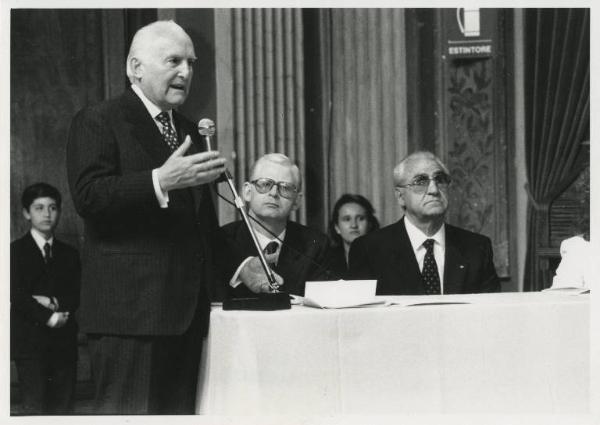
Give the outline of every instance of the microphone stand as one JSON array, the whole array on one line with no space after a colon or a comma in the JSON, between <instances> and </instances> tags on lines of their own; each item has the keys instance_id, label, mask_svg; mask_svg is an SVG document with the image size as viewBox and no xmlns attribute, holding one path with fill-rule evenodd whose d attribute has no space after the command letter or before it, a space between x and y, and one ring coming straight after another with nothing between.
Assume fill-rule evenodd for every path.
<instances>
[{"instance_id":1,"label":"microphone stand","mask_svg":"<svg viewBox=\"0 0 600 425\"><path fill-rule=\"evenodd\" d=\"M267 310L290 309L291 305L289 295L278 291L279 285L274 275L267 262L255 232L251 224L245 208L245 204L239 195L233 183L233 178L229 170L225 169L223 174L233 196L235 205L241 215L247 229L256 248L260 262L267 277L269 285L272 290L272 293L260 293L252 298L235 298L223 300L223 310L243 309L246 310ZM208 119L202 119L198 126L200 134L205 138L207 151L212 151L210 138L214 133L214 123Z\"/></svg>"},{"instance_id":2,"label":"microphone stand","mask_svg":"<svg viewBox=\"0 0 600 425\"><path fill-rule=\"evenodd\" d=\"M269 267L255 232L249 220L243 201L238 194L233 183L233 179L228 169L226 169L224 173L226 181L234 198L234 202L236 207L240 213L248 231L257 250L259 259L267 277L270 286L273 290L273 292L278 292L278 284L272 271Z\"/></svg>"}]
</instances>

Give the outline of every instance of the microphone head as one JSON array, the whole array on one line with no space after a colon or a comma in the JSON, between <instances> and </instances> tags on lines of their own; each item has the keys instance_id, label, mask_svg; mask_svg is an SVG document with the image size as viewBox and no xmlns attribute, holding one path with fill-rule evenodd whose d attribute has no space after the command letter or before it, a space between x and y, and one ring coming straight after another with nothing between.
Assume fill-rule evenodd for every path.
<instances>
[{"instance_id":1,"label":"microphone head","mask_svg":"<svg viewBox=\"0 0 600 425\"><path fill-rule=\"evenodd\" d=\"M199 121L198 126L199 135L212 137L215 133L215 126L214 122L210 119L206 118L204 118Z\"/></svg>"}]
</instances>

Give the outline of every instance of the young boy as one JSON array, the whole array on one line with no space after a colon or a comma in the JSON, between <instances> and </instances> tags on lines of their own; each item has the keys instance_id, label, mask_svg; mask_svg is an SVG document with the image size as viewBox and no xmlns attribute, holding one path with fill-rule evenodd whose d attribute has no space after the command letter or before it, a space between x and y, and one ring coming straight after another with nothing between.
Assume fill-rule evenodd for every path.
<instances>
[{"instance_id":1,"label":"young boy","mask_svg":"<svg viewBox=\"0 0 600 425\"><path fill-rule=\"evenodd\" d=\"M10 294L11 308L11 359L15 361L22 396L23 414L65 414L71 411L76 375L77 353L77 325L73 316L79 304L80 262L77 250L55 238L54 231L59 221L61 205L61 195L57 189L45 183L37 183L26 188L22 196L23 216L30 222L31 228L23 237L11 243L11 290Z\"/></svg>"}]
</instances>

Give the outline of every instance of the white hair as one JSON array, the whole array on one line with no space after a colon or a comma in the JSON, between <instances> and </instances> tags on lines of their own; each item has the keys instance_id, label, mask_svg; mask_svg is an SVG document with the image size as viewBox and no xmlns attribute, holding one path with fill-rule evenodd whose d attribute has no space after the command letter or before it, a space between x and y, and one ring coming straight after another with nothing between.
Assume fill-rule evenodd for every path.
<instances>
[{"instance_id":1,"label":"white hair","mask_svg":"<svg viewBox=\"0 0 600 425\"><path fill-rule=\"evenodd\" d=\"M394 180L394 184L398 185L402 184L405 179L405 175L406 169L410 163L419 160L425 159L429 159L435 161L442 169L445 173L449 175L448 169L444 163L436 155L431 152L427 151L418 151L408 155L397 164L393 171Z\"/></svg>"},{"instance_id":2,"label":"white hair","mask_svg":"<svg viewBox=\"0 0 600 425\"><path fill-rule=\"evenodd\" d=\"M135 34L132 40L126 62L126 72L130 82L134 84L135 80L134 72L130 59L144 57L157 39L171 36L184 34L189 38L186 32L178 24L171 20L164 20L162 21L155 21L139 29Z\"/></svg>"},{"instance_id":3,"label":"white hair","mask_svg":"<svg viewBox=\"0 0 600 425\"><path fill-rule=\"evenodd\" d=\"M299 168L292 160L285 155L280 153L270 153L264 155L257 160L254 164L251 171L250 175L252 181L255 177L255 174L258 167L261 163L267 161L291 168L294 178L299 192L302 186L302 180Z\"/></svg>"}]
</instances>

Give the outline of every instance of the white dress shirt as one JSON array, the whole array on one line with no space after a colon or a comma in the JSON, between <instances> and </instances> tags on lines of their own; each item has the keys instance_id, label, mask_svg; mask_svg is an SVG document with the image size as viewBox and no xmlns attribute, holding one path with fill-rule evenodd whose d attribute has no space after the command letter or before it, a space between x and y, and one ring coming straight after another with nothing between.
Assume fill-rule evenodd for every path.
<instances>
[{"instance_id":1,"label":"white dress shirt","mask_svg":"<svg viewBox=\"0 0 600 425\"><path fill-rule=\"evenodd\" d=\"M591 243L580 236L575 236L562 241L560 247L561 261L556 271L556 275L553 278L552 288L570 287L589 288L592 281L593 271L595 260L592 254Z\"/></svg>"},{"instance_id":2,"label":"white dress shirt","mask_svg":"<svg viewBox=\"0 0 600 425\"><path fill-rule=\"evenodd\" d=\"M43 257L45 257L44 246L47 243L49 243L51 248L53 244L53 236L48 239L46 239L44 235L36 229L32 228L30 232L36 244L37 245L41 252Z\"/></svg>"},{"instance_id":3,"label":"white dress shirt","mask_svg":"<svg viewBox=\"0 0 600 425\"><path fill-rule=\"evenodd\" d=\"M406 215L404 219L406 230L421 272L423 271L424 258L427 251L423 244L428 239L432 239L435 241L433 250L440 280L440 284L441 294L444 294L443 275L445 260L445 224L443 224L437 232L432 236L428 236L413 224Z\"/></svg>"},{"instance_id":4,"label":"white dress shirt","mask_svg":"<svg viewBox=\"0 0 600 425\"><path fill-rule=\"evenodd\" d=\"M36 229L32 228L30 232L36 244L40 250L43 257L45 257L44 246L47 243L49 243L52 250L53 242L54 242L53 236L48 239L46 239L44 235ZM58 321L59 315L55 311L49 319L48 318L47 325L50 327L54 327ZM54 297L48 297L54 305L56 310L59 308L58 300ZM33 295L34 298L40 295Z\"/></svg>"},{"instance_id":5,"label":"white dress shirt","mask_svg":"<svg viewBox=\"0 0 600 425\"><path fill-rule=\"evenodd\" d=\"M163 132L163 126L156 118L156 116L163 112L160 108L151 102L137 85L132 84L131 87L134 92L142 101L148 112L154 121L162 135ZM167 208L169 200L168 192L162 190L159 183L157 173L157 169L152 169L152 180L156 198L161 208ZM172 110L169 110L168 113L172 128L176 129L173 121Z\"/></svg>"}]
</instances>

